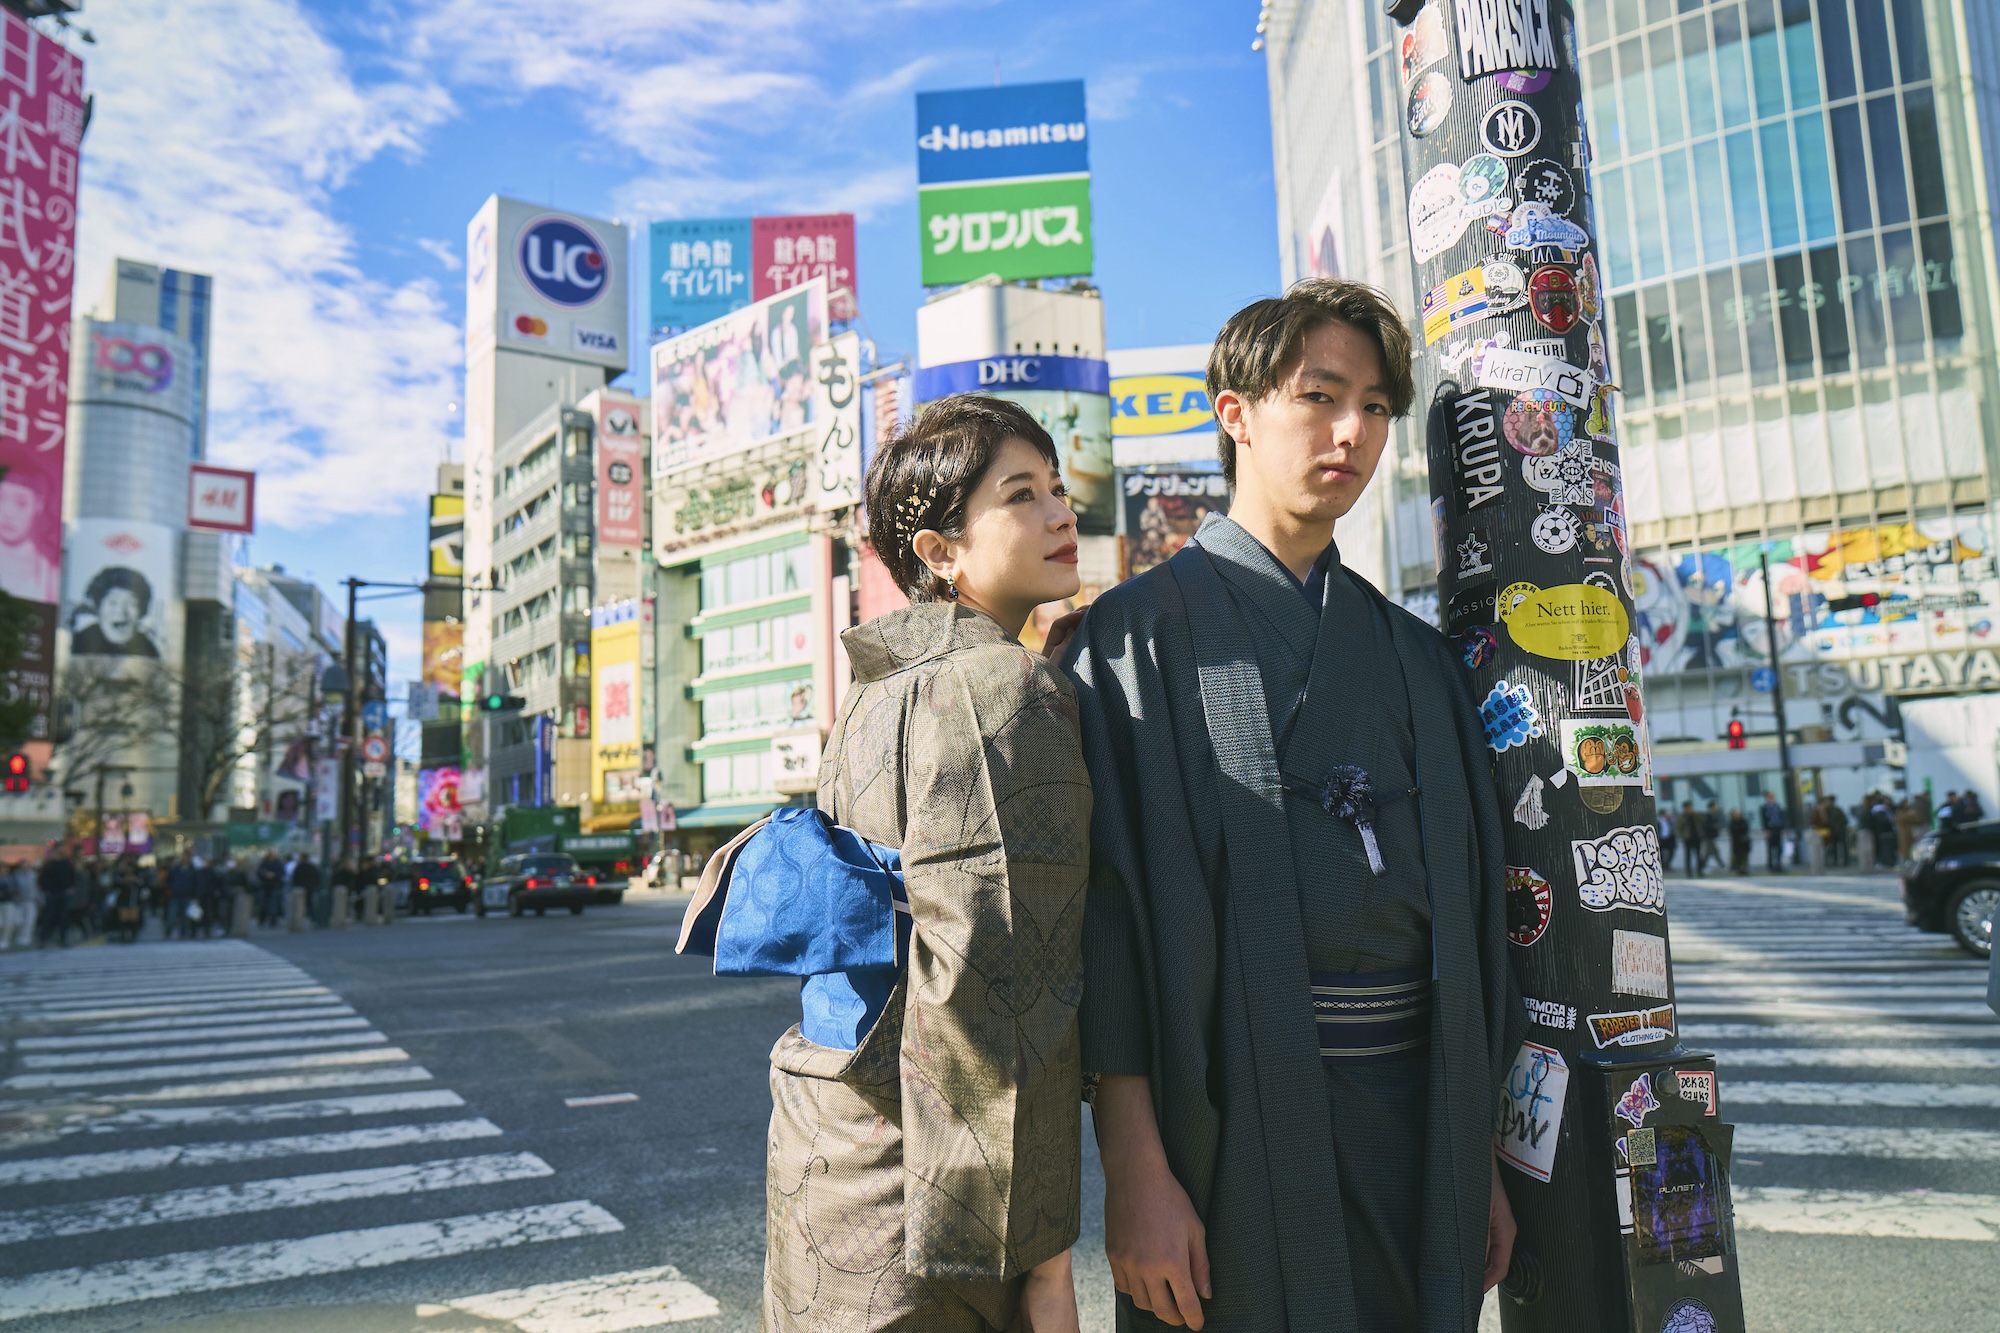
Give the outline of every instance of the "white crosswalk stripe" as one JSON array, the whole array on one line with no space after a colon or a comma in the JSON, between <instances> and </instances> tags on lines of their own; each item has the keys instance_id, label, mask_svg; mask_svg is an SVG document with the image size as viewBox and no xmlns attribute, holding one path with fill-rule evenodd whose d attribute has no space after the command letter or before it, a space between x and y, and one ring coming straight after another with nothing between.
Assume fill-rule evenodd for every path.
<instances>
[{"instance_id":1,"label":"white crosswalk stripe","mask_svg":"<svg viewBox=\"0 0 2000 1333\"><path fill-rule=\"evenodd\" d=\"M0 1123L33 1127L0 1135L0 1189L15 1206L0 1214L0 1321L76 1312L522 1246L585 1241L624 1230L604 1207L546 1185L559 1171L536 1153L503 1150L504 1127L466 1110L466 1102L315 977L244 941L204 945L148 944L67 954L0 957ZM635 1329L720 1313L716 1301L674 1268L653 1268L467 1296L432 1290L423 1312L462 1311L530 1333ZM35 1272L8 1255L51 1238L88 1236L89 1265ZM186 1238L242 1217L258 1218L255 1243L188 1248ZM309 1169L330 1155L337 1170ZM107 1151L62 1152L102 1143ZM343 1227L328 1229L336 1205Z\"/></svg>"},{"instance_id":2,"label":"white crosswalk stripe","mask_svg":"<svg viewBox=\"0 0 2000 1333\"><path fill-rule=\"evenodd\" d=\"M1740 1230L1991 1242L2000 1241L2000 1195L1974 1192L2000 1183L2000 1133L1991 1128L2000 1105L2000 1022L1984 1002L1988 968L1942 937L1921 934L1905 924L1892 878L1675 881L1670 891L1675 994L1683 1041L1716 1054L1722 1112L1735 1123L1735 1217Z\"/></svg>"}]
</instances>

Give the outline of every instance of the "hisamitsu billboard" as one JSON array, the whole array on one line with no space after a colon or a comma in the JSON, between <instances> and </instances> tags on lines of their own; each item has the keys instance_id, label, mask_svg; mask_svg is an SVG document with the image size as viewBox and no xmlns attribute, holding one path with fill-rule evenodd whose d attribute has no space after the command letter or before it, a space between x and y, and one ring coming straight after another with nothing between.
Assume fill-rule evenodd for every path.
<instances>
[{"instance_id":1,"label":"hisamitsu billboard","mask_svg":"<svg viewBox=\"0 0 2000 1333\"><path fill-rule=\"evenodd\" d=\"M920 186L1085 173L1089 171L1085 87L1081 79L1046 83L917 93L917 142Z\"/></svg>"}]
</instances>

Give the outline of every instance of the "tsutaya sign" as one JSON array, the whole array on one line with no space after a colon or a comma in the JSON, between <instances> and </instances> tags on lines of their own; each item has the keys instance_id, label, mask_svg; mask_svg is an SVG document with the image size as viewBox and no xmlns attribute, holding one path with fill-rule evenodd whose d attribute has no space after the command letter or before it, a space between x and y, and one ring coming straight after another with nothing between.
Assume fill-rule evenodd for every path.
<instances>
[{"instance_id":1,"label":"tsutaya sign","mask_svg":"<svg viewBox=\"0 0 2000 1333\"><path fill-rule=\"evenodd\" d=\"M1974 650L1921 652L1802 664L1786 664L1786 691L1794 696L1828 696L1880 691L1892 694L1955 693L1969 691L2000 691L2000 655L1993 649L1982 648Z\"/></svg>"}]
</instances>

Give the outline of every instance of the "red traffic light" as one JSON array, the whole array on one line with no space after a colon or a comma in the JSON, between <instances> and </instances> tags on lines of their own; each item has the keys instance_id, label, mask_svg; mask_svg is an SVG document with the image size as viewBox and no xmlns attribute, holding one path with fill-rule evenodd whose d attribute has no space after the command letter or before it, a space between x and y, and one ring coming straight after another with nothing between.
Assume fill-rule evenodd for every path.
<instances>
[{"instance_id":1,"label":"red traffic light","mask_svg":"<svg viewBox=\"0 0 2000 1333\"><path fill-rule=\"evenodd\" d=\"M24 754L17 752L9 755L6 761L5 790L9 792L24 792L30 789L32 776L29 761Z\"/></svg>"},{"instance_id":2,"label":"red traffic light","mask_svg":"<svg viewBox=\"0 0 2000 1333\"><path fill-rule=\"evenodd\" d=\"M1744 723L1739 719L1733 719L1728 723L1727 732L1727 739L1728 749L1739 750L1746 747L1746 733Z\"/></svg>"}]
</instances>

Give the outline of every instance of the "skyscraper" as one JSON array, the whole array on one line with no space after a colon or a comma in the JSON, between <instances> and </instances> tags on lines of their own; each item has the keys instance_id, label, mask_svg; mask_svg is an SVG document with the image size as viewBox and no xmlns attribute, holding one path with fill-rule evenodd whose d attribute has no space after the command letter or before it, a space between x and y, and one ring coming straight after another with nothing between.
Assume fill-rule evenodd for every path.
<instances>
[{"instance_id":1,"label":"skyscraper","mask_svg":"<svg viewBox=\"0 0 2000 1333\"><path fill-rule=\"evenodd\" d=\"M1994 338L1999 303L1991 228L2000 96L1972 73L2000 59L2000 10L1961 0L1578 0L1569 55L1581 65L1612 374L1618 385L1624 502L1662 799L1755 800L1777 766L1760 552L1770 558L1787 718L1805 785L1847 800L1903 777L1883 764L1885 735L1908 736L1910 785L2000 792L1991 741L2000 714L2000 528L1992 511L2000 417ZM1282 252L1288 280L1334 270L1379 283L1410 309L1407 206L1398 139L1406 89L1398 29L1373 5L1278 0L1267 21ZM1419 605L1435 594L1429 485L1420 425L1402 429L1374 508L1342 541L1391 593ZM1460 355L1496 326L1470 326L1424 353ZM1752 744L1733 754L1720 741L1732 716L1746 722Z\"/></svg>"}]
</instances>

